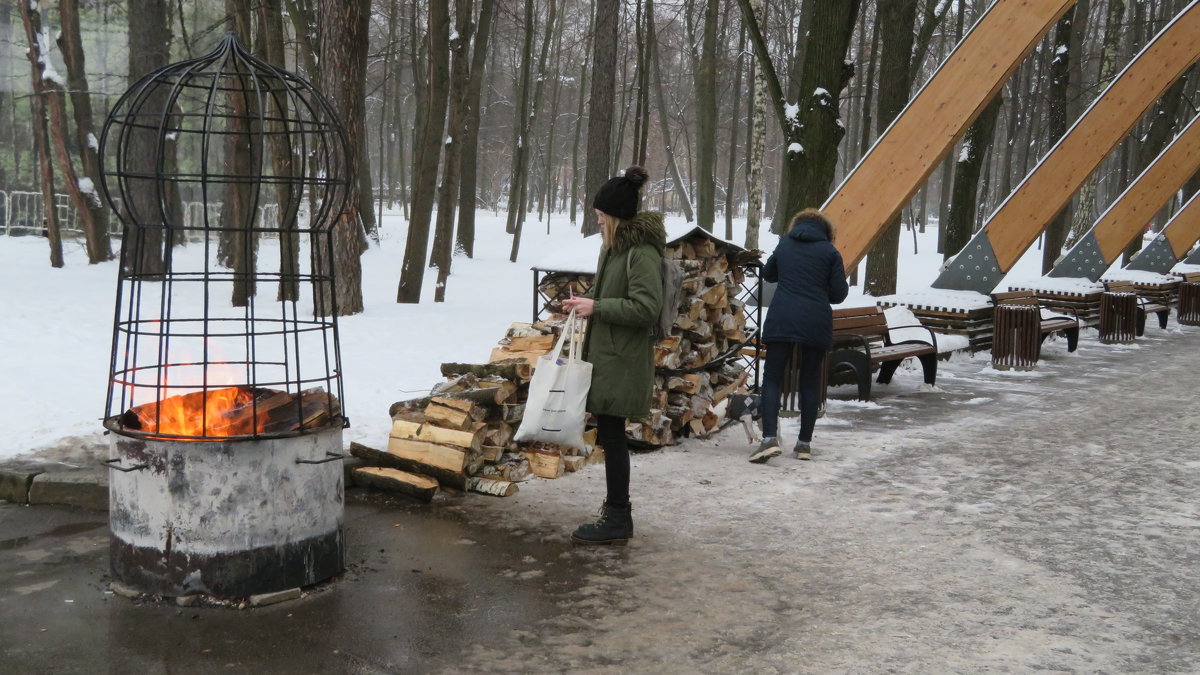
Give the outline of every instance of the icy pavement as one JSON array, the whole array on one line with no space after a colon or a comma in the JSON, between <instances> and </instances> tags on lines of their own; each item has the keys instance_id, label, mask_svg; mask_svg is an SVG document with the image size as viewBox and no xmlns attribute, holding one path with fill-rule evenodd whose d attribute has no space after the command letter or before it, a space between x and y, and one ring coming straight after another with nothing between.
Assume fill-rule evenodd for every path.
<instances>
[{"instance_id":1,"label":"icy pavement","mask_svg":"<svg viewBox=\"0 0 1200 675\"><path fill-rule=\"evenodd\" d=\"M1037 371L998 374L983 354L940 363L937 388L924 388L917 368L902 368L892 385L875 385L871 404L835 399L817 428L812 463L779 457L762 466L744 461L750 447L737 425L713 439L634 456L632 489L637 536L626 549L576 549L568 543L569 530L593 514L603 495L603 469L597 465L555 481L530 481L507 500L466 494L427 506L353 497L347 511L350 570L343 579L295 602L246 611L136 604L106 595L103 517L43 507L0 506L0 662L35 672L144 671L363 672L864 672L1200 672L1200 581L1196 580L1200 451L1191 376L1200 346L1200 329L1172 325L1129 346L1104 346L1085 330L1078 353L1068 355L1062 342L1048 343ZM784 421L785 443L794 440L796 419Z\"/></svg>"}]
</instances>

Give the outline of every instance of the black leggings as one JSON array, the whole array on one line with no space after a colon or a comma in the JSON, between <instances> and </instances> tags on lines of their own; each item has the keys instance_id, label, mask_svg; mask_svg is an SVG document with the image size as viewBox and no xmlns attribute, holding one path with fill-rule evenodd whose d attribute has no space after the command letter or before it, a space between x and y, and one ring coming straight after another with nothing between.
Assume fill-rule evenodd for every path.
<instances>
[{"instance_id":1,"label":"black leggings","mask_svg":"<svg viewBox=\"0 0 1200 675\"><path fill-rule=\"evenodd\" d=\"M607 493L606 502L612 505L625 505L629 503L630 462L627 440L625 434L626 418L607 415L596 415L598 431L597 440L604 450Z\"/></svg>"},{"instance_id":2,"label":"black leggings","mask_svg":"<svg viewBox=\"0 0 1200 675\"><path fill-rule=\"evenodd\" d=\"M781 388L795 343L785 342L772 342L767 344L767 351L762 388L762 425L764 437L777 437L778 414L780 407ZM800 373L799 385L801 422L799 441L811 441L820 403L820 371L825 349L800 345L798 350L801 360L798 366Z\"/></svg>"}]
</instances>

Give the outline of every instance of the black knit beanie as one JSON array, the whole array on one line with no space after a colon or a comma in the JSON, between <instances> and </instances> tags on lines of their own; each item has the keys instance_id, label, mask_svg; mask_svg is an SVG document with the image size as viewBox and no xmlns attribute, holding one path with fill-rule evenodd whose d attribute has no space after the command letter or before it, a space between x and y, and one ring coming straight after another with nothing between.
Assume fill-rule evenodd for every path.
<instances>
[{"instance_id":1,"label":"black knit beanie","mask_svg":"<svg viewBox=\"0 0 1200 675\"><path fill-rule=\"evenodd\" d=\"M643 167L634 165L626 169L624 175L609 179L599 190L593 200L592 206L600 211L624 220L632 220L638 212L641 186L648 180L648 175Z\"/></svg>"}]
</instances>

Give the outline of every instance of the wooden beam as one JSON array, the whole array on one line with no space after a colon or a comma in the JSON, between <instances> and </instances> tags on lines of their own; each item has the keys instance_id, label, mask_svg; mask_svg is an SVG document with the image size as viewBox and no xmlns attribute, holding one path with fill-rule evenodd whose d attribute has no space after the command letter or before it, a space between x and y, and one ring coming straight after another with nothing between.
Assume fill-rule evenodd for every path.
<instances>
[{"instance_id":1,"label":"wooden beam","mask_svg":"<svg viewBox=\"0 0 1200 675\"><path fill-rule=\"evenodd\" d=\"M934 283L934 287L989 292L1013 265L1099 164L1173 82L1200 57L1200 0L1194 0L1146 45L992 215L970 243L952 260ZM981 253L990 250L997 272L987 269L965 281L961 273L964 254L973 257L972 265L980 264Z\"/></svg>"},{"instance_id":2,"label":"wooden beam","mask_svg":"<svg viewBox=\"0 0 1200 675\"><path fill-rule=\"evenodd\" d=\"M1200 238L1200 193L1197 193L1174 215L1164 228L1162 232L1169 242L1177 261L1183 259L1191 248Z\"/></svg>"},{"instance_id":3,"label":"wooden beam","mask_svg":"<svg viewBox=\"0 0 1200 675\"><path fill-rule=\"evenodd\" d=\"M1113 263L1133 238L1141 234L1154 216L1178 190L1200 167L1200 116L1196 116L1188 125L1105 213L1095 224L1096 239L1106 263ZM1200 34L1194 40L1200 43Z\"/></svg>"},{"instance_id":4,"label":"wooden beam","mask_svg":"<svg viewBox=\"0 0 1200 675\"><path fill-rule=\"evenodd\" d=\"M893 218L901 210L1022 61L1075 0L998 0L980 19L821 208L838 228L837 247L841 251L847 271L859 263Z\"/></svg>"}]
</instances>

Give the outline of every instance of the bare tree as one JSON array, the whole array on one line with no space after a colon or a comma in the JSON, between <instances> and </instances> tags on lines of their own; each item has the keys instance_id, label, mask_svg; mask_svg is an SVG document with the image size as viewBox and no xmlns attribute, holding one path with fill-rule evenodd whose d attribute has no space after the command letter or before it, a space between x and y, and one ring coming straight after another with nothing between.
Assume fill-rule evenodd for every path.
<instances>
[{"instance_id":1,"label":"bare tree","mask_svg":"<svg viewBox=\"0 0 1200 675\"><path fill-rule=\"evenodd\" d=\"M80 158L80 175L74 182L80 188L77 192L82 196L81 204L77 198L76 204L81 214L87 213L83 220L89 263L96 263L112 259L113 254L108 234L108 209L102 202L96 189L100 184L100 165L91 104L91 94L86 74L85 59L80 30L78 0L59 0L59 14L62 27L57 42L62 52L67 72L67 91L69 92L75 125L75 137Z\"/></svg>"},{"instance_id":2,"label":"bare tree","mask_svg":"<svg viewBox=\"0 0 1200 675\"><path fill-rule=\"evenodd\" d=\"M48 37L43 31L40 12L35 3L21 3L21 13L29 46L27 54L31 64L34 95L31 100L33 115L33 131L37 153L43 205L43 216L49 241L51 266L58 268L65 266L60 231L54 199L54 177L48 132L47 109L45 101L45 83L48 78L47 68L49 55L45 53L44 40Z\"/></svg>"},{"instance_id":3,"label":"bare tree","mask_svg":"<svg viewBox=\"0 0 1200 675\"><path fill-rule=\"evenodd\" d=\"M332 251L333 270L321 269L329 252L314 250L314 265L318 270L334 275L337 294L331 297L326 293L316 302L317 314L351 315L363 311L361 256L367 245L362 222L358 172L362 166L356 160L353 148L365 144L365 81L370 11L370 0L345 0L341 2L321 3L320 57L322 89L331 102L344 127L350 156L345 158L348 165L342 168L350 183L346 202L333 224Z\"/></svg>"},{"instance_id":4,"label":"bare tree","mask_svg":"<svg viewBox=\"0 0 1200 675\"><path fill-rule=\"evenodd\" d=\"M596 10L594 22L590 95L588 107L588 124L586 168L583 188L585 192L598 188L609 176L609 168L613 157L611 137L613 115L615 104L615 82L620 0L596 0ZM584 236L596 235L598 228L595 219L585 215L581 229Z\"/></svg>"},{"instance_id":5,"label":"bare tree","mask_svg":"<svg viewBox=\"0 0 1200 675\"><path fill-rule=\"evenodd\" d=\"M419 303L420 299L441 150L449 92L449 7L448 0L431 0L428 6L428 28L427 35L428 57L425 61L429 71L426 80L425 109L422 113L414 150L411 215L397 299L398 303Z\"/></svg>"},{"instance_id":6,"label":"bare tree","mask_svg":"<svg viewBox=\"0 0 1200 675\"><path fill-rule=\"evenodd\" d=\"M716 44L718 11L718 0L706 0L705 5L702 46L696 78L697 100L697 136L698 174L695 178L697 186L697 224L707 231L712 231L715 218L715 187L716 125L717 109L716 92L717 48Z\"/></svg>"}]
</instances>

